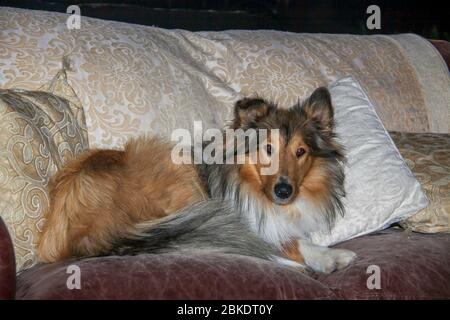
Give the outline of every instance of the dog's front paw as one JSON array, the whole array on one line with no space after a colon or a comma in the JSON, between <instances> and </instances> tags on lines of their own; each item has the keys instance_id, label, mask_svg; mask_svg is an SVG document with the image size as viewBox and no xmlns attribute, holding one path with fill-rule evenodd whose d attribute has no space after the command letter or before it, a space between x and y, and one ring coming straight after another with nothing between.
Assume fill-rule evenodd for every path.
<instances>
[{"instance_id":1,"label":"dog's front paw","mask_svg":"<svg viewBox=\"0 0 450 320\"><path fill-rule=\"evenodd\" d=\"M329 249L322 252L322 254L318 256L316 263L317 268L314 270L320 272L329 274L329 273L346 268L350 264L354 261L356 257L356 253L349 250L343 249Z\"/></svg>"},{"instance_id":2,"label":"dog's front paw","mask_svg":"<svg viewBox=\"0 0 450 320\"><path fill-rule=\"evenodd\" d=\"M352 251L344 249L333 249L325 247L321 247L308 245L302 245L302 253L304 257L306 265L315 271L328 274L346 267L355 260L357 254Z\"/></svg>"}]
</instances>

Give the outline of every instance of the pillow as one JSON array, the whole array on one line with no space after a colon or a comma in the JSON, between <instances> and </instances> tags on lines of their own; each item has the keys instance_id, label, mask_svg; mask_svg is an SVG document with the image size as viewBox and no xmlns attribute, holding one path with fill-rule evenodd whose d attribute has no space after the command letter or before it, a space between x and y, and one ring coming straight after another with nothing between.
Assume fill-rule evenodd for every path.
<instances>
[{"instance_id":1,"label":"pillow","mask_svg":"<svg viewBox=\"0 0 450 320\"><path fill-rule=\"evenodd\" d=\"M377 114L374 107L361 87L353 78L348 77L337 81L329 87L335 111L336 131L346 150L347 161L345 167L346 176L345 181L346 196L344 202L346 209L346 216L338 218L335 226L330 234L323 232L315 232L310 236L313 243L327 246L365 234L383 229L396 222L406 219L427 206L427 199L419 184L404 161Z\"/></svg>"},{"instance_id":2,"label":"pillow","mask_svg":"<svg viewBox=\"0 0 450 320\"><path fill-rule=\"evenodd\" d=\"M85 126L83 110L76 97L75 93L67 83L65 71L61 70L49 84L40 89L50 91L0 90L0 215L8 227L14 246L18 270L31 266L35 261L35 249L37 237L41 229L43 221L42 215L48 204L46 186L50 176L69 158L88 148L87 132Z\"/></svg>"},{"instance_id":3,"label":"pillow","mask_svg":"<svg viewBox=\"0 0 450 320\"><path fill-rule=\"evenodd\" d=\"M422 186L430 202L429 206L416 214L400 223L402 227L413 231L425 233L450 232L450 134L418 133L410 133L390 132L392 137L411 170Z\"/></svg>"}]
</instances>

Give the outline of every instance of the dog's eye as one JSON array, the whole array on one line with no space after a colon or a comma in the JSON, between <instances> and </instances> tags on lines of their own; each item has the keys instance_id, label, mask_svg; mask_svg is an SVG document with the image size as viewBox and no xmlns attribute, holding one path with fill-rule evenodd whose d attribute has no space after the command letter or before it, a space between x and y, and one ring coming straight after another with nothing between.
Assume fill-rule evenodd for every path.
<instances>
[{"instance_id":1,"label":"dog's eye","mask_svg":"<svg viewBox=\"0 0 450 320\"><path fill-rule=\"evenodd\" d=\"M304 148L303 147L299 147L296 151L296 154L297 158L298 158L302 157L305 153L306 152Z\"/></svg>"},{"instance_id":2,"label":"dog's eye","mask_svg":"<svg viewBox=\"0 0 450 320\"><path fill-rule=\"evenodd\" d=\"M268 155L271 155L272 153L272 148L271 144L267 144L266 147L266 151Z\"/></svg>"}]
</instances>

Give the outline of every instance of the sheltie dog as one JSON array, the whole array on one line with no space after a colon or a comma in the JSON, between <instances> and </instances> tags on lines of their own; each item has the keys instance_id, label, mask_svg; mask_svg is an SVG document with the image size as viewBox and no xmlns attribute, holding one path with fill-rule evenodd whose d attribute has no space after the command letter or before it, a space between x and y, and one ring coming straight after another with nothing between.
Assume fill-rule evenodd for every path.
<instances>
[{"instance_id":1,"label":"sheltie dog","mask_svg":"<svg viewBox=\"0 0 450 320\"><path fill-rule=\"evenodd\" d=\"M278 171L268 175L261 174L262 162L235 164L175 164L171 158L172 144L158 138L141 138L129 141L123 150L91 150L72 160L54 175L49 183L50 205L45 214L46 221L38 243L38 254L41 262L53 262L72 257L107 255L133 255L143 253L185 252L190 253L198 251L232 253L253 256L326 273L346 267L357 256L353 252L342 249L333 249L312 245L309 240L312 231L330 231L337 215L343 215L344 180L343 163L345 159L341 145L336 141L331 98L327 88L319 88L305 101L285 110L261 98L245 98L235 103L232 129L279 130L277 142L272 134L264 141L258 141L258 150L279 158ZM245 157L250 157L250 150L245 150Z\"/></svg>"}]
</instances>

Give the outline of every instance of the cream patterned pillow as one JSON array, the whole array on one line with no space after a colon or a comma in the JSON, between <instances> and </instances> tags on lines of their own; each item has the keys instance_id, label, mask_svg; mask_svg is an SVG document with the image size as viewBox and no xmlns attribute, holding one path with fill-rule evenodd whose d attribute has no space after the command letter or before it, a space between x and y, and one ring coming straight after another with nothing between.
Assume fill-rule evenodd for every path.
<instances>
[{"instance_id":1,"label":"cream patterned pillow","mask_svg":"<svg viewBox=\"0 0 450 320\"><path fill-rule=\"evenodd\" d=\"M65 71L61 70L49 84L36 91L14 90L0 90L0 215L7 225L13 241L16 257L17 269L20 270L31 266L35 261L35 248L37 236L41 229L43 221L42 215L48 204L46 186L50 176L69 158L88 148L88 143L83 110L74 92L67 83Z\"/></svg>"},{"instance_id":2,"label":"cream patterned pillow","mask_svg":"<svg viewBox=\"0 0 450 320\"><path fill-rule=\"evenodd\" d=\"M409 133L391 132L391 136L395 142L406 162L415 176L421 184L430 202L429 206L401 223L404 228L417 232L428 233L432 233L443 232L450 233L450 134L434 133Z\"/></svg>"}]
</instances>

